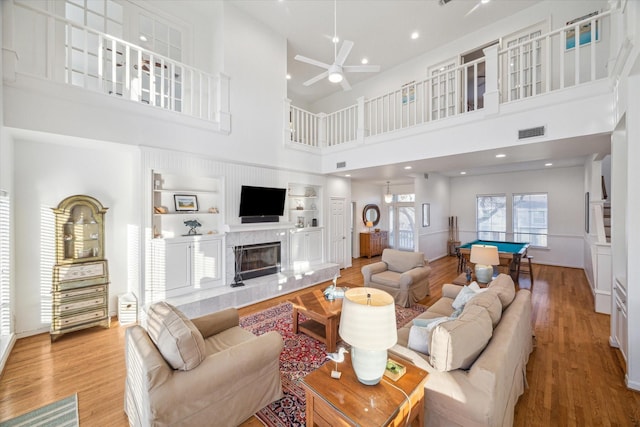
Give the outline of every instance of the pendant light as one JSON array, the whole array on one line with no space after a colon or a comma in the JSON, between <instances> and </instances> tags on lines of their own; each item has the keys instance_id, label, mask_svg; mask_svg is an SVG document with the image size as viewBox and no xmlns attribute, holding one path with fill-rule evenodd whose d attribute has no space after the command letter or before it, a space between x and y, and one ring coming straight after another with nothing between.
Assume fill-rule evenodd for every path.
<instances>
[{"instance_id":1,"label":"pendant light","mask_svg":"<svg viewBox=\"0 0 640 427\"><path fill-rule=\"evenodd\" d=\"M387 192L384 196L384 199L386 203L391 203L393 200L393 196L390 192L390 190L389 186L390 182L388 180L387 183Z\"/></svg>"}]
</instances>

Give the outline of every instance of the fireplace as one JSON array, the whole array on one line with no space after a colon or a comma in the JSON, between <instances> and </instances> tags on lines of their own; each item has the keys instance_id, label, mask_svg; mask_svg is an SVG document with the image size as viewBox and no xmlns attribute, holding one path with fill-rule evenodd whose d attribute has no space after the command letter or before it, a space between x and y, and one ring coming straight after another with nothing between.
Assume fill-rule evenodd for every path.
<instances>
[{"instance_id":1,"label":"fireplace","mask_svg":"<svg viewBox=\"0 0 640 427\"><path fill-rule=\"evenodd\" d=\"M256 244L237 246L233 247L235 259L235 274L236 282L247 279L278 273L281 268L281 242L269 242Z\"/></svg>"}]
</instances>

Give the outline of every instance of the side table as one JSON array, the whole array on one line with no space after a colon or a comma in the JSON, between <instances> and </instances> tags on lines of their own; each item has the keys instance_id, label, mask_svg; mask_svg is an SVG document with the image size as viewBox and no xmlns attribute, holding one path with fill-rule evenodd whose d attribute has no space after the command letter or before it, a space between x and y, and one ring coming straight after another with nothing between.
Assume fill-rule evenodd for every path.
<instances>
[{"instance_id":1,"label":"side table","mask_svg":"<svg viewBox=\"0 0 640 427\"><path fill-rule=\"evenodd\" d=\"M319 426L369 426L373 427L388 426L403 426L407 425L424 426L424 384L429 373L403 360L398 361L406 366L406 373L396 382L384 376L379 384L372 386L365 385L359 382L352 367L350 356L347 352L344 362L338 364L338 370L343 373L340 379L333 379L330 372L335 369L335 363L330 361L303 378L301 382L305 390L306 400L306 422L308 427ZM406 424L407 419L411 424Z\"/></svg>"}]
</instances>

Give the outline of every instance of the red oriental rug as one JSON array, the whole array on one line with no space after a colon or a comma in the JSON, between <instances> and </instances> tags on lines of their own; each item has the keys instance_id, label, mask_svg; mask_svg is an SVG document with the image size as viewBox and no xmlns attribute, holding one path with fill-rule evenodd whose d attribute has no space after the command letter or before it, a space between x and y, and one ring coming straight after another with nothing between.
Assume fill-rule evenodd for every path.
<instances>
[{"instance_id":1,"label":"red oriental rug","mask_svg":"<svg viewBox=\"0 0 640 427\"><path fill-rule=\"evenodd\" d=\"M299 379L321 366L326 360L326 345L306 335L292 333L292 305L288 303L282 303L272 308L241 318L239 322L241 326L257 335L273 330L277 331L282 335L284 342L284 347L280 357L280 367L284 397L259 411L256 415L267 427L305 427L305 416L306 402L303 388L298 383ZM396 321L399 328L421 313L425 311L427 307L419 305L415 305L409 308L396 307Z\"/></svg>"}]
</instances>

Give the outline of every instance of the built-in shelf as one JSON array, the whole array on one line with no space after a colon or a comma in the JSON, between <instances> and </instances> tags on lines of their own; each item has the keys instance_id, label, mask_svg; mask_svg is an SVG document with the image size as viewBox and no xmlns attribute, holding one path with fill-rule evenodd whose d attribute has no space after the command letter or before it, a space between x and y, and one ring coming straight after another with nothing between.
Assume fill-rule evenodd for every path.
<instances>
[{"instance_id":1,"label":"built-in shelf","mask_svg":"<svg viewBox=\"0 0 640 427\"><path fill-rule=\"evenodd\" d=\"M288 202L289 219L297 229L308 228L316 228L322 224L320 216L321 191L322 187L315 185L290 183L287 196Z\"/></svg>"}]
</instances>

